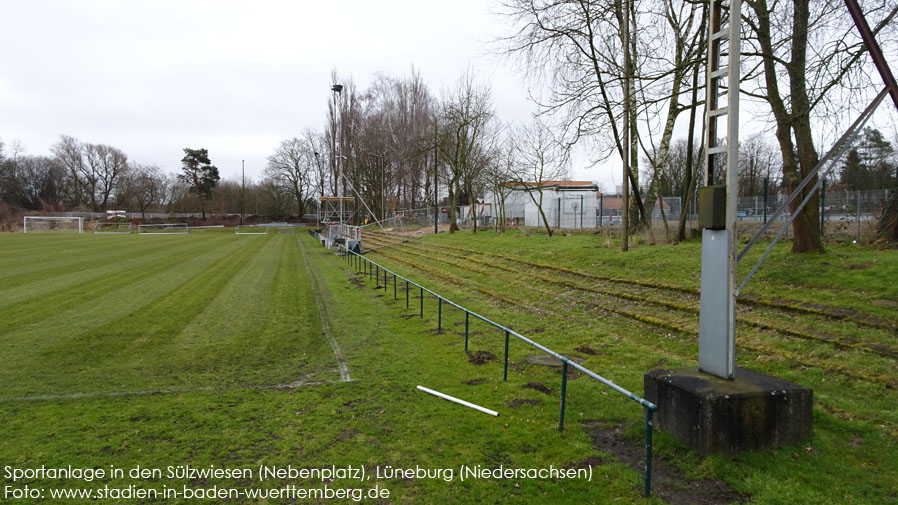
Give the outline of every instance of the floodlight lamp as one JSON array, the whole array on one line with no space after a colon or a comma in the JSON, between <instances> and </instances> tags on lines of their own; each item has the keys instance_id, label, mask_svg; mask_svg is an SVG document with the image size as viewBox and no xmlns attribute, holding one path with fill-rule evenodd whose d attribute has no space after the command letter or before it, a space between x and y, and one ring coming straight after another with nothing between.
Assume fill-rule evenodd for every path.
<instances>
[{"instance_id":1,"label":"floodlight lamp","mask_svg":"<svg viewBox=\"0 0 898 505\"><path fill-rule=\"evenodd\" d=\"M338 93L342 93L343 86L339 84L334 84L331 89L333 89L331 90Z\"/></svg>"}]
</instances>

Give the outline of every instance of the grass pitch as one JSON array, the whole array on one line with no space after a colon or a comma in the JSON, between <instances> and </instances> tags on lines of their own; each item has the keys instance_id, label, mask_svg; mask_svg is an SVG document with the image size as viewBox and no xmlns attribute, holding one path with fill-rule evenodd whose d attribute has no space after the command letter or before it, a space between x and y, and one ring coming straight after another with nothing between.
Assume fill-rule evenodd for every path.
<instances>
[{"instance_id":1,"label":"grass pitch","mask_svg":"<svg viewBox=\"0 0 898 505\"><path fill-rule=\"evenodd\" d=\"M184 464L198 468L318 468L364 466L372 479L361 482L285 476L266 481L195 476L102 478L92 481L39 477L3 483L14 490L74 488L205 489L376 488L389 490L389 497L361 499L366 503L663 503L861 503L898 502L898 416L893 357L896 290L886 278L898 268L893 251L838 246L820 258L781 256L760 274L750 295L758 300L745 317L758 325L740 333L738 363L815 388L815 439L806 445L740 457L700 459L668 437L656 433L656 497L641 498L641 408L581 375L568 380L566 431L557 432L560 372L525 361L535 351L513 341L508 383L502 381L503 334L472 322L470 350L494 353L500 360L476 366L462 354L464 314L444 306L439 333L435 300L427 298L422 319L415 291L406 310L402 284L397 299L327 252L304 233L236 236L229 230L168 237L0 235L0 436L0 467L29 468L163 469ZM603 236L552 237L461 233L386 247L371 256L466 306L566 354L588 346L585 365L639 394L644 369L694 365L696 351L689 290L697 286L697 245L639 247L624 256ZM457 479L459 465L514 468L593 468L593 480L552 478ZM454 469L455 479L375 476L376 467ZM501 412L498 419L414 391L418 383ZM280 496L267 503L353 503L354 499L290 499ZM181 496L129 501L152 503L197 503ZM326 338L316 292L341 358ZM851 309L861 316L837 317L824 313L832 308ZM110 499L49 499L45 502L104 503ZM37 499L6 497L3 503L38 503ZM807 340L805 334L824 335L839 341ZM243 495L230 503L267 502ZM353 381L341 380L341 360ZM627 448L635 448L638 462L630 462ZM684 288L673 296L663 285Z\"/></svg>"}]
</instances>

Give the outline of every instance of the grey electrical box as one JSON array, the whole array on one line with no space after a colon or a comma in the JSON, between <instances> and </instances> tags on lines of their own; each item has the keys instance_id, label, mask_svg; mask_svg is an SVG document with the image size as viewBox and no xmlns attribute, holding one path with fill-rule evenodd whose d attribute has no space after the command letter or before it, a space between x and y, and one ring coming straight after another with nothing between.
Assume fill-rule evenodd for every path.
<instances>
[{"instance_id":1,"label":"grey electrical box","mask_svg":"<svg viewBox=\"0 0 898 505\"><path fill-rule=\"evenodd\" d=\"M713 186L705 186L699 188L699 227L705 229L718 230L722 230L726 228L726 187L722 185L717 185Z\"/></svg>"}]
</instances>

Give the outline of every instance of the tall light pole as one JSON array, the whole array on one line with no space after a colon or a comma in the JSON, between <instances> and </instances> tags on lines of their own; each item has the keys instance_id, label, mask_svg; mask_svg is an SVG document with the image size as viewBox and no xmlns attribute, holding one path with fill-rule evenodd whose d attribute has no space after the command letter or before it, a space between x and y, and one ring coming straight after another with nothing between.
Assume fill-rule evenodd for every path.
<instances>
[{"instance_id":1,"label":"tall light pole","mask_svg":"<svg viewBox=\"0 0 898 505\"><path fill-rule=\"evenodd\" d=\"M242 174L241 197L241 205L240 224L243 225L244 223L244 219L245 187L245 160L242 160Z\"/></svg>"},{"instance_id":2,"label":"tall light pole","mask_svg":"<svg viewBox=\"0 0 898 505\"><path fill-rule=\"evenodd\" d=\"M320 153L316 151L313 153L316 160L316 164L318 171L319 181L319 190L321 194L319 194L319 198L317 200L316 225L316 229L320 227L320 217L321 197L324 196L324 182L323 180L320 162Z\"/></svg>"},{"instance_id":3,"label":"tall light pole","mask_svg":"<svg viewBox=\"0 0 898 505\"><path fill-rule=\"evenodd\" d=\"M334 84L331 88L334 94L334 108L333 115L334 121L333 142L334 162L337 173L337 187L339 203L339 221L341 225L343 224L344 214L342 169L342 165L339 159L336 146L337 130L337 97L338 93L342 98L342 92L343 86L339 84ZM341 112L341 120L342 118L342 110Z\"/></svg>"}]
</instances>

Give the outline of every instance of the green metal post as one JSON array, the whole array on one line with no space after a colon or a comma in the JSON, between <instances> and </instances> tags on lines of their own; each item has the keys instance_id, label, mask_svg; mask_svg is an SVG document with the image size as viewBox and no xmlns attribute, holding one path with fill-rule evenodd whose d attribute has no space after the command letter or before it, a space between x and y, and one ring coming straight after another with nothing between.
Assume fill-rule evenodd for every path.
<instances>
[{"instance_id":1,"label":"green metal post","mask_svg":"<svg viewBox=\"0 0 898 505\"><path fill-rule=\"evenodd\" d=\"M409 282L410 281L406 280L406 286L405 290L406 298L406 309L410 308L409 307Z\"/></svg>"},{"instance_id":2,"label":"green metal post","mask_svg":"<svg viewBox=\"0 0 898 505\"><path fill-rule=\"evenodd\" d=\"M423 287L421 287L420 294L420 316L423 320L423 302L424 298L423 293Z\"/></svg>"},{"instance_id":3,"label":"green metal post","mask_svg":"<svg viewBox=\"0 0 898 505\"><path fill-rule=\"evenodd\" d=\"M565 360L562 367L562 376L561 397L560 410L559 431L563 431L564 427L564 420L566 401L566 392L567 372L568 364Z\"/></svg>"},{"instance_id":4,"label":"green metal post","mask_svg":"<svg viewBox=\"0 0 898 505\"><path fill-rule=\"evenodd\" d=\"M648 408L645 408L646 416L646 426L645 459L644 488L645 496L649 497L651 493L651 471L652 449L653 414L652 410Z\"/></svg>"},{"instance_id":5,"label":"green metal post","mask_svg":"<svg viewBox=\"0 0 898 505\"><path fill-rule=\"evenodd\" d=\"M441 333L441 324L442 304L442 298L438 298L438 329L437 334Z\"/></svg>"},{"instance_id":6,"label":"green metal post","mask_svg":"<svg viewBox=\"0 0 898 505\"><path fill-rule=\"evenodd\" d=\"M384 275L383 286L384 291L387 291L388 280L387 282L388 276L387 278L388 273L385 269L384 271Z\"/></svg>"},{"instance_id":7,"label":"green metal post","mask_svg":"<svg viewBox=\"0 0 898 505\"><path fill-rule=\"evenodd\" d=\"M470 313L466 311L465 316L465 337L464 350L466 354L468 351L469 325L469 317Z\"/></svg>"},{"instance_id":8,"label":"green metal post","mask_svg":"<svg viewBox=\"0 0 898 505\"><path fill-rule=\"evenodd\" d=\"M509 337L510 335L508 329L505 332L505 343L504 364L503 381L507 381L508 362L509 348Z\"/></svg>"},{"instance_id":9,"label":"green metal post","mask_svg":"<svg viewBox=\"0 0 898 505\"><path fill-rule=\"evenodd\" d=\"M395 273L393 277L394 283L394 300L397 299L397 279Z\"/></svg>"}]
</instances>

